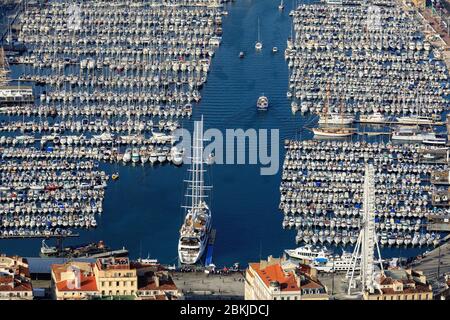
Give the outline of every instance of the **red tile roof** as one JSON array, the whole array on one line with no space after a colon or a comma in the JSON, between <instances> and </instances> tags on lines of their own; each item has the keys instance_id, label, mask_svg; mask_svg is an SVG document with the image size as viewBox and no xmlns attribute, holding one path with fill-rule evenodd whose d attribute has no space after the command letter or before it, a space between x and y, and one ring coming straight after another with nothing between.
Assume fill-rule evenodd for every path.
<instances>
[{"instance_id":1,"label":"red tile roof","mask_svg":"<svg viewBox=\"0 0 450 320\"><path fill-rule=\"evenodd\" d=\"M87 273L86 270L82 270L80 274L80 288L74 289L76 288L69 288L68 283L67 285L67 280L61 280L61 273L66 272L69 266L68 264L59 265L55 264L56 265L52 265L52 272L54 276L54 280L59 291L80 292L93 292L98 291L96 281L95 275L91 272L92 266L90 263L85 265L90 269Z\"/></svg>"},{"instance_id":2,"label":"red tile roof","mask_svg":"<svg viewBox=\"0 0 450 320\"><path fill-rule=\"evenodd\" d=\"M279 264L275 264L268 266L267 265L264 269L260 269L260 263L250 263L251 268L254 270L263 281L267 287L271 285L269 284L274 281L278 281L280 285L280 291L298 291L300 290L297 284L294 274L292 273L285 274L285 273Z\"/></svg>"},{"instance_id":3,"label":"red tile roof","mask_svg":"<svg viewBox=\"0 0 450 320\"><path fill-rule=\"evenodd\" d=\"M56 284L58 291L63 292L65 291L70 292L94 292L98 291L96 283L96 280L94 275L87 276L81 275L81 281L80 288L72 288L74 287L69 288L66 280L58 282Z\"/></svg>"},{"instance_id":4,"label":"red tile roof","mask_svg":"<svg viewBox=\"0 0 450 320\"><path fill-rule=\"evenodd\" d=\"M153 290L172 291L177 290L177 288L171 277L159 277L159 286L157 286L155 281L153 277L155 273L151 272L146 272L145 275L138 277L138 290L144 291L145 290Z\"/></svg>"}]
</instances>

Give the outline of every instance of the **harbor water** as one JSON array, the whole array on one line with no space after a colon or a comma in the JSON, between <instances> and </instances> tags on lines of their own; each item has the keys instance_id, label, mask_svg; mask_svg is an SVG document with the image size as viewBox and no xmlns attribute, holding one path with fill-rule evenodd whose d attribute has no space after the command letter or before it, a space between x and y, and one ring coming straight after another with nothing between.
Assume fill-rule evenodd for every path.
<instances>
[{"instance_id":1,"label":"harbor water","mask_svg":"<svg viewBox=\"0 0 450 320\"><path fill-rule=\"evenodd\" d=\"M274 176L261 176L259 165L214 165L207 168L213 188L212 195L208 202L211 204L213 228L217 230L214 250L213 263L220 266L254 261L271 254L275 256L281 255L284 249L295 247L295 230L282 230L283 215L278 208L280 198L279 189L284 152L283 139L312 139L312 133L304 128L317 123L317 116L293 116L286 95L289 79L288 68L283 55L287 40L291 32L291 19L288 15L294 3L287 3L284 11L278 11L278 0L239 0L226 5L228 16L224 17L222 44L215 54L207 82L202 90L202 99L199 105L195 105L192 120L183 120L183 126L192 130L192 121L204 116L205 128L230 129L280 129L279 159L280 171ZM132 258L150 256L168 264L176 263L178 236L184 213L181 206L184 202L185 185L182 180L187 178L187 166L126 166L102 163L99 167L108 173L119 172L120 178L116 181L109 181L104 204L104 212L98 219L98 228L89 231L81 230L79 238L71 238L64 241L65 246L102 240L112 248L127 247ZM36 239L0 240L0 252L25 256L37 256L41 243ZM383 248L382 254L386 257L413 256L426 249ZM271 102L267 112L256 111L256 99L264 94ZM258 17L260 21L260 35L263 48L261 52L256 52L254 46L258 36L257 31ZM278 53L271 52L274 46L278 47ZM245 58L238 58L241 51L245 54Z\"/></svg>"}]
</instances>

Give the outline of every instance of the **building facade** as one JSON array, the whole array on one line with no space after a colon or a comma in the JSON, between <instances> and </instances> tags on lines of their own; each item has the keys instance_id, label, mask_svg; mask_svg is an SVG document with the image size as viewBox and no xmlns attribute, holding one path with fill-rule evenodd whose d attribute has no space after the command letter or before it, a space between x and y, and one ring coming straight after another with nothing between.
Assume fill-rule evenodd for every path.
<instances>
[{"instance_id":1,"label":"building facade","mask_svg":"<svg viewBox=\"0 0 450 320\"><path fill-rule=\"evenodd\" d=\"M175 300L183 299L183 294L176 286L167 270L155 261L149 262L142 261L132 262L127 258L100 258L94 263L75 261L71 261L64 264L54 264L51 268L52 288L53 298L59 300L81 300L85 299L118 298L144 300Z\"/></svg>"},{"instance_id":2,"label":"building facade","mask_svg":"<svg viewBox=\"0 0 450 320\"><path fill-rule=\"evenodd\" d=\"M85 262L77 262L73 261L65 264L53 264L51 270L51 286L53 298L57 300L85 300L100 296L99 295L93 271L93 264Z\"/></svg>"},{"instance_id":3,"label":"building facade","mask_svg":"<svg viewBox=\"0 0 450 320\"><path fill-rule=\"evenodd\" d=\"M94 266L94 272L98 289L102 296L135 296L138 288L138 281L136 269L131 267L129 258L123 257L122 258L116 257L109 258L102 258L98 259Z\"/></svg>"},{"instance_id":4,"label":"building facade","mask_svg":"<svg viewBox=\"0 0 450 320\"><path fill-rule=\"evenodd\" d=\"M133 263L133 267L137 269L138 281L137 299L142 300L179 300L184 299L182 292L176 286L168 271L166 270L159 264L140 261Z\"/></svg>"},{"instance_id":5,"label":"building facade","mask_svg":"<svg viewBox=\"0 0 450 320\"><path fill-rule=\"evenodd\" d=\"M245 300L329 300L326 288L317 278L317 274L314 269L306 266L299 265L293 269L281 259L269 256L267 260L262 260L257 263L250 263L246 271L245 280Z\"/></svg>"},{"instance_id":6,"label":"building facade","mask_svg":"<svg viewBox=\"0 0 450 320\"><path fill-rule=\"evenodd\" d=\"M29 270L28 263L26 259L16 256L12 256L0 255L0 300L33 300L33 290Z\"/></svg>"},{"instance_id":7,"label":"building facade","mask_svg":"<svg viewBox=\"0 0 450 320\"><path fill-rule=\"evenodd\" d=\"M411 269L391 268L384 271L377 281L377 287L373 293L365 292L363 296L364 300L433 300L433 292L431 286L427 281L422 271L415 271Z\"/></svg>"}]
</instances>

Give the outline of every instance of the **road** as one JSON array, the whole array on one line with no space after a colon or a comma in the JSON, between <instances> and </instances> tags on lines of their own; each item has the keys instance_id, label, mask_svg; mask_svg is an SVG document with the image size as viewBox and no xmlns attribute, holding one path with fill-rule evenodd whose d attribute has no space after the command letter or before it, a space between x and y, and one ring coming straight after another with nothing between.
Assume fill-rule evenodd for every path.
<instances>
[{"instance_id":1,"label":"road","mask_svg":"<svg viewBox=\"0 0 450 320\"><path fill-rule=\"evenodd\" d=\"M225 300L244 299L244 286L245 282L243 274L238 272L227 275L216 275L210 274L208 275L203 272L188 272L186 273L179 272L175 273L172 273L172 277L178 288L182 290L187 300L194 299Z\"/></svg>"}]
</instances>

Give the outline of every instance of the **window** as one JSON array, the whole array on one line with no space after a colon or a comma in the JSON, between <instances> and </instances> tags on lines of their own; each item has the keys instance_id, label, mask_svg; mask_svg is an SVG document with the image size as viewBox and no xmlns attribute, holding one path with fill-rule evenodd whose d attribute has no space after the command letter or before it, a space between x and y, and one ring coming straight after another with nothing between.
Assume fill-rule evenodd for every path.
<instances>
[{"instance_id":1,"label":"window","mask_svg":"<svg viewBox=\"0 0 450 320\"><path fill-rule=\"evenodd\" d=\"M116 286L120 286L119 281L117 281L116 284Z\"/></svg>"}]
</instances>

